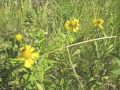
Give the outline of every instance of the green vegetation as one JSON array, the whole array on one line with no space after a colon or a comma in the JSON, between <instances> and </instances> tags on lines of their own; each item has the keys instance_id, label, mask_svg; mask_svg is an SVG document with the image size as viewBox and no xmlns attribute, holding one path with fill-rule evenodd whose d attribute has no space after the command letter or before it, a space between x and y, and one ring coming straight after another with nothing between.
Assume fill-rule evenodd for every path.
<instances>
[{"instance_id":1,"label":"green vegetation","mask_svg":"<svg viewBox=\"0 0 120 90\"><path fill-rule=\"evenodd\" d=\"M0 0L0 90L120 90L120 29L120 0L47 0L43 3L38 2L41 0ZM80 23L80 27L74 32L67 30L64 23L68 20L72 20L74 19L78 19ZM23 48L20 52L20 48L25 46L30 45L40 54L38 59L38 56L33 55L34 51L32 48L31 50ZM21 57L31 60L36 57L36 61L32 62L24 62L21 60L19 60ZM94 25L93 22L94 19L100 19L104 21L104 23L97 22L99 25ZM16 39L16 34L21 34L22 36L19 35ZM70 27L74 27L74 25Z\"/></svg>"}]
</instances>

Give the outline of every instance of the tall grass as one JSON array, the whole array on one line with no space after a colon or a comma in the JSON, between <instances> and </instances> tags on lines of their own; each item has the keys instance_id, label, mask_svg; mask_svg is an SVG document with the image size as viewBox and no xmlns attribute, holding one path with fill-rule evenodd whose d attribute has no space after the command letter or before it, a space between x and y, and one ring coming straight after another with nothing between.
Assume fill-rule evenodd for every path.
<instances>
[{"instance_id":1,"label":"tall grass","mask_svg":"<svg viewBox=\"0 0 120 90\"><path fill-rule=\"evenodd\" d=\"M38 2L41 0L0 0L0 90L119 90L120 88L120 37L119 39L120 31L120 11L119 0L47 0L41 4ZM17 59L19 52L19 48L27 44L29 44L36 48L40 53L40 57L37 63L30 69L24 68L20 62ZM80 23L80 29L77 33L67 31L64 26L65 22L70 19L74 19L75 18L79 19ZM92 23L94 18L102 18L104 21L103 30L94 27ZM15 35L20 33L24 36L24 40L20 43L16 42Z\"/></svg>"}]
</instances>

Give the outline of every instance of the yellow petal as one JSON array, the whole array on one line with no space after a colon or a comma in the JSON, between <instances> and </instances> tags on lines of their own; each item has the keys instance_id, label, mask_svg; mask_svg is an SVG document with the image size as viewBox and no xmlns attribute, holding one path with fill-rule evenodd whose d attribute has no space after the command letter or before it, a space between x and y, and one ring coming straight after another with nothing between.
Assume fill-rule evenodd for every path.
<instances>
[{"instance_id":1,"label":"yellow petal","mask_svg":"<svg viewBox=\"0 0 120 90\"><path fill-rule=\"evenodd\" d=\"M94 19L93 21L93 25L96 26L97 26L97 19Z\"/></svg>"},{"instance_id":2,"label":"yellow petal","mask_svg":"<svg viewBox=\"0 0 120 90\"><path fill-rule=\"evenodd\" d=\"M74 22L79 23L79 20L78 19L74 19Z\"/></svg>"},{"instance_id":3,"label":"yellow petal","mask_svg":"<svg viewBox=\"0 0 120 90\"><path fill-rule=\"evenodd\" d=\"M104 20L100 19L97 20L101 23L99 24L103 24L104 22Z\"/></svg>"},{"instance_id":4,"label":"yellow petal","mask_svg":"<svg viewBox=\"0 0 120 90\"><path fill-rule=\"evenodd\" d=\"M32 59L34 59L34 60L38 58L39 58L39 53L38 52L34 52L32 55Z\"/></svg>"},{"instance_id":5,"label":"yellow petal","mask_svg":"<svg viewBox=\"0 0 120 90\"><path fill-rule=\"evenodd\" d=\"M27 68L31 68L34 63L35 62L31 59L29 59L25 61L24 66L25 67Z\"/></svg>"},{"instance_id":6,"label":"yellow petal","mask_svg":"<svg viewBox=\"0 0 120 90\"><path fill-rule=\"evenodd\" d=\"M68 29L70 21L66 21L65 26L66 29Z\"/></svg>"},{"instance_id":7,"label":"yellow petal","mask_svg":"<svg viewBox=\"0 0 120 90\"><path fill-rule=\"evenodd\" d=\"M31 45L26 45L26 49L30 49L31 47Z\"/></svg>"},{"instance_id":8,"label":"yellow petal","mask_svg":"<svg viewBox=\"0 0 120 90\"><path fill-rule=\"evenodd\" d=\"M75 29L73 29L73 32L77 32L78 31L75 27Z\"/></svg>"},{"instance_id":9,"label":"yellow petal","mask_svg":"<svg viewBox=\"0 0 120 90\"><path fill-rule=\"evenodd\" d=\"M97 26L101 29L103 29L103 26L100 24Z\"/></svg>"},{"instance_id":10,"label":"yellow petal","mask_svg":"<svg viewBox=\"0 0 120 90\"><path fill-rule=\"evenodd\" d=\"M79 29L79 27L76 27L77 32Z\"/></svg>"},{"instance_id":11,"label":"yellow petal","mask_svg":"<svg viewBox=\"0 0 120 90\"><path fill-rule=\"evenodd\" d=\"M31 52L35 51L35 48L31 47L30 50Z\"/></svg>"}]
</instances>

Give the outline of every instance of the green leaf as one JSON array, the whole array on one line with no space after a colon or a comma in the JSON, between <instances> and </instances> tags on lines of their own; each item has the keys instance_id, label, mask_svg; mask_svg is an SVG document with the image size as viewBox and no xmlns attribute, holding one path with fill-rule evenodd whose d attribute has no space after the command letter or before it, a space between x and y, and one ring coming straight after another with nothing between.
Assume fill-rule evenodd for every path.
<instances>
[{"instance_id":1,"label":"green leaf","mask_svg":"<svg viewBox=\"0 0 120 90\"><path fill-rule=\"evenodd\" d=\"M78 49L71 55L74 56L80 53L81 49Z\"/></svg>"},{"instance_id":2,"label":"green leaf","mask_svg":"<svg viewBox=\"0 0 120 90\"><path fill-rule=\"evenodd\" d=\"M106 80L109 79L109 76L105 76L101 78L104 79Z\"/></svg>"},{"instance_id":3,"label":"green leaf","mask_svg":"<svg viewBox=\"0 0 120 90\"><path fill-rule=\"evenodd\" d=\"M114 49L114 45L113 44L111 45L107 48L107 52L105 53L109 53L113 51Z\"/></svg>"},{"instance_id":4,"label":"green leaf","mask_svg":"<svg viewBox=\"0 0 120 90\"><path fill-rule=\"evenodd\" d=\"M37 84L39 83L35 84L37 85L38 90L44 90L44 89L41 84Z\"/></svg>"},{"instance_id":5,"label":"green leaf","mask_svg":"<svg viewBox=\"0 0 120 90\"><path fill-rule=\"evenodd\" d=\"M119 66L120 66L120 59L116 58L115 59L115 63Z\"/></svg>"},{"instance_id":6,"label":"green leaf","mask_svg":"<svg viewBox=\"0 0 120 90\"><path fill-rule=\"evenodd\" d=\"M113 77L117 78L120 74L120 67L119 69L113 70L111 72Z\"/></svg>"},{"instance_id":7,"label":"green leaf","mask_svg":"<svg viewBox=\"0 0 120 90\"><path fill-rule=\"evenodd\" d=\"M60 81L60 85L63 85L64 83L64 79L61 79Z\"/></svg>"},{"instance_id":8,"label":"green leaf","mask_svg":"<svg viewBox=\"0 0 120 90\"><path fill-rule=\"evenodd\" d=\"M88 82L89 82L96 80L92 77L91 77Z\"/></svg>"},{"instance_id":9,"label":"green leaf","mask_svg":"<svg viewBox=\"0 0 120 90\"><path fill-rule=\"evenodd\" d=\"M31 75L29 80L32 82L36 81L36 77L32 75Z\"/></svg>"}]
</instances>

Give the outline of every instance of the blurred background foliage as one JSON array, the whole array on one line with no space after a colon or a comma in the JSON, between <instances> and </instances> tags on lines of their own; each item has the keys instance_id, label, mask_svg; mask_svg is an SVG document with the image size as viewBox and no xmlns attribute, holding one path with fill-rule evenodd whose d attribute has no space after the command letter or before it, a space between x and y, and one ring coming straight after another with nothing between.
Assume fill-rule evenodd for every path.
<instances>
[{"instance_id":1,"label":"blurred background foliage","mask_svg":"<svg viewBox=\"0 0 120 90\"><path fill-rule=\"evenodd\" d=\"M120 9L119 0L0 0L0 90L119 90L120 88L120 37L119 39L120 31ZM17 60L18 55L20 46L24 45L29 44L35 47L40 53L40 57L36 65L33 66L32 69L29 69L21 67L22 64ZM66 50L66 46L76 43L89 40L98 38L105 37L101 30L98 28L94 28L91 21L95 18L102 18L104 21L103 29L107 37L112 36L116 36L116 38L102 39L103 40L93 41L88 43L84 43L79 45L72 46L67 49ZM80 20L80 30L75 33L67 31L64 26L65 21L69 19L73 19L76 18ZM20 43L16 41L15 36L17 33L21 33L24 37L23 41Z\"/></svg>"}]
</instances>

